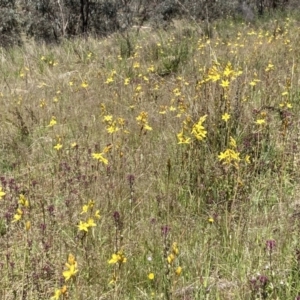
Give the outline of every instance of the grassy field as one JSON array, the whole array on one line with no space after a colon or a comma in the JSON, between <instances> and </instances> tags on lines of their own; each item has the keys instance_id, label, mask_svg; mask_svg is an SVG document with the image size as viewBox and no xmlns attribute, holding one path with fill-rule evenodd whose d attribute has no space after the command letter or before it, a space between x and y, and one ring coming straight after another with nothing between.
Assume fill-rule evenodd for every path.
<instances>
[{"instance_id":1,"label":"grassy field","mask_svg":"<svg viewBox=\"0 0 300 300\"><path fill-rule=\"evenodd\" d=\"M210 25L176 21L168 31L156 31L146 28L123 35L118 34L104 40L87 40L65 41L59 46L44 46L30 42L26 46L1 52L0 113L0 228L1 258L0 299L38 300L43 299L85 300L114 299L300 299L299 189L300 89L300 22L291 16L258 22L253 25L223 21Z\"/></svg>"}]
</instances>

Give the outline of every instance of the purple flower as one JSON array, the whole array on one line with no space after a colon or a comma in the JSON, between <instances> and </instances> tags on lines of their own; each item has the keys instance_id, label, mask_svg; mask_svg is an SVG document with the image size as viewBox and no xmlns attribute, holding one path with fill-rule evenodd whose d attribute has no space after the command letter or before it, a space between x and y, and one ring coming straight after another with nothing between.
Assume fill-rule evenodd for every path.
<instances>
[{"instance_id":1,"label":"purple flower","mask_svg":"<svg viewBox=\"0 0 300 300\"><path fill-rule=\"evenodd\" d=\"M49 214L52 216L54 216L54 205L49 205L47 209Z\"/></svg>"},{"instance_id":2,"label":"purple flower","mask_svg":"<svg viewBox=\"0 0 300 300\"><path fill-rule=\"evenodd\" d=\"M127 179L129 183L130 187L132 187L134 183L135 177L133 174L129 174L127 177Z\"/></svg>"},{"instance_id":3,"label":"purple flower","mask_svg":"<svg viewBox=\"0 0 300 300\"><path fill-rule=\"evenodd\" d=\"M263 275L259 275L249 281L251 282L250 283L252 290L257 292L261 289L265 289L269 281L267 277Z\"/></svg>"},{"instance_id":4,"label":"purple flower","mask_svg":"<svg viewBox=\"0 0 300 300\"><path fill-rule=\"evenodd\" d=\"M167 225L165 225L161 227L161 231L162 235L166 237L170 231L170 227Z\"/></svg>"},{"instance_id":5,"label":"purple flower","mask_svg":"<svg viewBox=\"0 0 300 300\"><path fill-rule=\"evenodd\" d=\"M45 223L41 223L40 226L40 228L42 231L44 233L46 229L46 224Z\"/></svg>"},{"instance_id":6,"label":"purple flower","mask_svg":"<svg viewBox=\"0 0 300 300\"><path fill-rule=\"evenodd\" d=\"M116 223L118 223L120 220L120 213L117 211L116 211L113 213L113 217Z\"/></svg>"},{"instance_id":7,"label":"purple flower","mask_svg":"<svg viewBox=\"0 0 300 300\"><path fill-rule=\"evenodd\" d=\"M275 249L276 245L276 241L274 240L267 240L266 243L266 250L270 251L271 252Z\"/></svg>"},{"instance_id":8,"label":"purple flower","mask_svg":"<svg viewBox=\"0 0 300 300\"><path fill-rule=\"evenodd\" d=\"M258 278L259 281L262 286L265 286L267 284L268 280L268 278L267 277L263 275L259 275Z\"/></svg>"}]
</instances>

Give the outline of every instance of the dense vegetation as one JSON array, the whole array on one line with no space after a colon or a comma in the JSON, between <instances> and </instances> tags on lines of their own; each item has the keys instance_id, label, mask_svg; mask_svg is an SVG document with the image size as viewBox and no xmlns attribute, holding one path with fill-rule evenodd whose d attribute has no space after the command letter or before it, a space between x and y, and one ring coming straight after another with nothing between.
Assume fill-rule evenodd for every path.
<instances>
[{"instance_id":1,"label":"dense vegetation","mask_svg":"<svg viewBox=\"0 0 300 300\"><path fill-rule=\"evenodd\" d=\"M300 299L299 190L300 66L299 34L300 21L292 15L255 20L250 24L237 19L220 20L216 22L173 20L172 28L155 30L149 26L138 27L100 39L93 38L62 40L60 45L46 45L27 39L21 47L12 47L1 52L0 112L0 228L1 258L0 299L20 299L227 299Z\"/></svg>"},{"instance_id":2,"label":"dense vegetation","mask_svg":"<svg viewBox=\"0 0 300 300\"><path fill-rule=\"evenodd\" d=\"M73 38L77 36L105 37L115 32L121 32L125 34L128 29L134 26L139 27L147 24L154 28L167 28L174 18L183 18L195 21L202 20L209 22L216 19L229 17L242 18L248 22L253 21L256 15L262 16L269 15L276 11L289 11L299 7L299 0L173 0L51 0L0 0L0 46L7 47L23 44L25 37L49 43L58 43L67 38Z\"/></svg>"}]
</instances>

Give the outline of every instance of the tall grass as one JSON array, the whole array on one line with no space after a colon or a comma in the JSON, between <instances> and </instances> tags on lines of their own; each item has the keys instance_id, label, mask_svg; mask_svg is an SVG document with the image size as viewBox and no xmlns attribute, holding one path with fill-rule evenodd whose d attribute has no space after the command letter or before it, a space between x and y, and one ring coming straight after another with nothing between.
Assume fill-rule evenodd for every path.
<instances>
[{"instance_id":1,"label":"tall grass","mask_svg":"<svg viewBox=\"0 0 300 300\"><path fill-rule=\"evenodd\" d=\"M0 174L0 212L1 258L0 299L271 299L295 299L300 297L299 272L299 180L299 46L299 22L291 17L265 21L259 26L224 21L213 25L210 39L201 32L201 24L188 24L178 20L170 31L140 31L138 36L133 32L120 36L116 35L104 40L68 41L54 47L32 44L1 53Z\"/></svg>"}]
</instances>

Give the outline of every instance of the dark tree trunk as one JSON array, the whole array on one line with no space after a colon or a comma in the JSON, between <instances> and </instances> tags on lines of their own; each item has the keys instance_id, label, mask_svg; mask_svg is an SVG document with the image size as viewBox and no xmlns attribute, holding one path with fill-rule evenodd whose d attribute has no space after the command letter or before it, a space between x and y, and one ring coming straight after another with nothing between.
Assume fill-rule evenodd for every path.
<instances>
[{"instance_id":1,"label":"dark tree trunk","mask_svg":"<svg viewBox=\"0 0 300 300\"><path fill-rule=\"evenodd\" d=\"M257 0L258 15L259 14L261 17L264 13L264 4L263 2L265 1L261 0Z\"/></svg>"},{"instance_id":2,"label":"dark tree trunk","mask_svg":"<svg viewBox=\"0 0 300 300\"><path fill-rule=\"evenodd\" d=\"M81 0L81 10L82 28L82 32L83 34L87 34L88 30L88 26L89 8L89 0Z\"/></svg>"}]
</instances>

